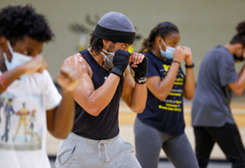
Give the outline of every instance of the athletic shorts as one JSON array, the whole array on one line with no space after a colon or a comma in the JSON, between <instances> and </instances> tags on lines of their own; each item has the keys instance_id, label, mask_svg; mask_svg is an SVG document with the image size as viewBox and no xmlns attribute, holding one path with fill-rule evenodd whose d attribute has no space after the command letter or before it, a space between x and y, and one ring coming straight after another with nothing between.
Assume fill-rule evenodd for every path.
<instances>
[{"instance_id":1,"label":"athletic shorts","mask_svg":"<svg viewBox=\"0 0 245 168\"><path fill-rule=\"evenodd\" d=\"M124 141L119 135L114 138L110 139L100 140L94 140L82 137L77 135L71 132L68 137L59 144L56 160L56 168L141 168L141 167L135 156L133 146L129 143Z\"/></svg>"}]
</instances>

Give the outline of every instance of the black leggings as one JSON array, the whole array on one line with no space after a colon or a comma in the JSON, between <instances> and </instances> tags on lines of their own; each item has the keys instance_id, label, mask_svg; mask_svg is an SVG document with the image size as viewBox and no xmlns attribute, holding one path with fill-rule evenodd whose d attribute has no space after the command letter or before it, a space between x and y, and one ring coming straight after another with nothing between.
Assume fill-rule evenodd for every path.
<instances>
[{"instance_id":1,"label":"black leggings","mask_svg":"<svg viewBox=\"0 0 245 168\"><path fill-rule=\"evenodd\" d=\"M210 154L213 148L215 142L217 142L219 146L222 150L226 156L229 161L232 162L232 168L245 168L245 152L244 148L238 129L236 125L226 123L223 127L194 127L195 138L196 148L195 147L197 159L200 167L201 168L206 168L208 163Z\"/></svg>"}]
</instances>

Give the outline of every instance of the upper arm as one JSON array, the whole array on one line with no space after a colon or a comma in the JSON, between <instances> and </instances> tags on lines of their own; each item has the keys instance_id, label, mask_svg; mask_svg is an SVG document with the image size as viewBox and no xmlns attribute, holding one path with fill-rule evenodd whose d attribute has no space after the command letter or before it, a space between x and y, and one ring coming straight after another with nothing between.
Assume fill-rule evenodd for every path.
<instances>
[{"instance_id":1,"label":"upper arm","mask_svg":"<svg viewBox=\"0 0 245 168\"><path fill-rule=\"evenodd\" d=\"M160 85L161 79L160 74L159 74L157 66L151 58L148 58L148 67L146 77L147 75L147 79L146 83L147 87L151 92L154 96L158 98L159 90L158 90Z\"/></svg>"},{"instance_id":2,"label":"upper arm","mask_svg":"<svg viewBox=\"0 0 245 168\"><path fill-rule=\"evenodd\" d=\"M46 114L47 124L47 128L50 133L54 136L55 136L53 133L54 128L51 127L55 125L53 125L54 120L54 116L55 112L57 109L57 107L54 108L49 110L46 110Z\"/></svg>"},{"instance_id":3,"label":"upper arm","mask_svg":"<svg viewBox=\"0 0 245 168\"><path fill-rule=\"evenodd\" d=\"M231 59L230 56L229 56L223 55L225 56L220 56L217 61L217 66L220 82L222 86L227 86L228 84L236 82L238 80L238 76L235 69L234 65L234 61L232 57Z\"/></svg>"},{"instance_id":4,"label":"upper arm","mask_svg":"<svg viewBox=\"0 0 245 168\"><path fill-rule=\"evenodd\" d=\"M235 94L240 95L242 94L243 90L239 87L237 86L238 76L235 70L233 59L232 61L231 58L227 57L229 58L220 58L219 61L217 61L219 65L217 66L218 70L219 77L221 85L222 86L228 86Z\"/></svg>"},{"instance_id":5,"label":"upper arm","mask_svg":"<svg viewBox=\"0 0 245 168\"><path fill-rule=\"evenodd\" d=\"M131 103L132 93L135 86L135 82L134 82L130 72L129 66L128 66L125 71L124 76L125 74L124 79L123 91L122 93L121 98L130 108Z\"/></svg>"},{"instance_id":6,"label":"upper arm","mask_svg":"<svg viewBox=\"0 0 245 168\"><path fill-rule=\"evenodd\" d=\"M93 111L92 110L94 106L90 103L89 102L89 97L92 93L94 90L93 82L88 74L88 73L83 72L81 75L80 80L79 78L79 83L76 89L75 90L74 94L74 98L78 104L82 107L83 107L83 109L89 113Z\"/></svg>"},{"instance_id":7,"label":"upper arm","mask_svg":"<svg viewBox=\"0 0 245 168\"><path fill-rule=\"evenodd\" d=\"M94 86L91 78L92 74L92 71L89 65L79 52L78 53L64 61L63 65L64 64L69 64L75 67L79 74L79 82L74 92L74 98L77 103L86 111L90 114L94 106L93 104L89 103L89 97L92 93L94 90Z\"/></svg>"},{"instance_id":8,"label":"upper arm","mask_svg":"<svg viewBox=\"0 0 245 168\"><path fill-rule=\"evenodd\" d=\"M146 77L147 75L147 79L146 83L147 87L150 91L157 99L162 100L166 98L165 92L162 92L160 85L162 80L159 72L159 68L155 62L149 56L148 63L148 67ZM167 72L167 66L166 69L164 68ZM163 64L162 66L164 66Z\"/></svg>"}]
</instances>

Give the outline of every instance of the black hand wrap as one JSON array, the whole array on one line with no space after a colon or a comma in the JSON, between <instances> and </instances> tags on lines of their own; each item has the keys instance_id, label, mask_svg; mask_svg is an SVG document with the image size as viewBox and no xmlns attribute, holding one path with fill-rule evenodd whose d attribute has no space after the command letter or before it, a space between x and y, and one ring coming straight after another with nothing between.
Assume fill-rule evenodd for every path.
<instances>
[{"instance_id":1,"label":"black hand wrap","mask_svg":"<svg viewBox=\"0 0 245 168\"><path fill-rule=\"evenodd\" d=\"M123 77L122 76L124 72L127 67L129 60L129 58L131 55L132 54L124 50L119 49L119 50L116 51L114 57L113 56L113 61L114 67L112 68L110 72L115 74L119 76L119 77Z\"/></svg>"},{"instance_id":2,"label":"black hand wrap","mask_svg":"<svg viewBox=\"0 0 245 168\"><path fill-rule=\"evenodd\" d=\"M138 67L132 67L132 66L130 67L134 70L135 74L134 79L135 77L135 82L139 84L143 84L146 83L146 76L148 61L147 63L147 58L145 57L141 63L137 64Z\"/></svg>"}]
</instances>

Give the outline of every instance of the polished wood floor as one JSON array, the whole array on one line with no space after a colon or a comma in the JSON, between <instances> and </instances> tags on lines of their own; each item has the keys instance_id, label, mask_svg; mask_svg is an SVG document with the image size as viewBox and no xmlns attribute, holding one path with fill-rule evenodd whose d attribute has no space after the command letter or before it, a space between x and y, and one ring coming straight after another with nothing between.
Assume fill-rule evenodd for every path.
<instances>
[{"instance_id":1,"label":"polished wood floor","mask_svg":"<svg viewBox=\"0 0 245 168\"><path fill-rule=\"evenodd\" d=\"M136 113L132 112L127 106L126 104L122 103L120 104L119 113L119 124L133 124L136 116ZM245 126L245 103L232 103L231 106L233 116L238 126ZM186 125L186 126L190 126L191 124L191 103L186 103L188 104L184 104L184 117Z\"/></svg>"}]
</instances>

